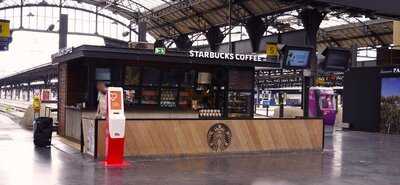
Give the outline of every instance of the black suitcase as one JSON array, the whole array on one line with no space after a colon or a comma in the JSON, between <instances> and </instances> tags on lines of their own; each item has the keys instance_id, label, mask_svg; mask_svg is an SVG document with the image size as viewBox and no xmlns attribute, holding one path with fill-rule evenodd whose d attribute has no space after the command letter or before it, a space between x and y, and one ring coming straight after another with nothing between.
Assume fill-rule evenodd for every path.
<instances>
[{"instance_id":1,"label":"black suitcase","mask_svg":"<svg viewBox=\"0 0 400 185\"><path fill-rule=\"evenodd\" d=\"M38 117L40 118L36 118L33 122L33 133L34 145L38 147L43 147L50 146L51 144L51 139L53 123L52 118L44 117Z\"/></svg>"}]
</instances>

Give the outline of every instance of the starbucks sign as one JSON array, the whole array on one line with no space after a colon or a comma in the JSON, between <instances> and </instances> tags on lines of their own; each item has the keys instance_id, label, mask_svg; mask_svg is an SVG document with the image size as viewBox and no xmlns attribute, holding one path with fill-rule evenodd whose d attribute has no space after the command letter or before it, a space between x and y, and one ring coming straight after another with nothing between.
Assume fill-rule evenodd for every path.
<instances>
[{"instance_id":1,"label":"starbucks sign","mask_svg":"<svg viewBox=\"0 0 400 185\"><path fill-rule=\"evenodd\" d=\"M262 62L264 58L260 56L251 54L245 54L227 53L214 52L204 51L196 51L193 50L189 51L189 56L195 58L206 58L213 59L232 60L249 61L258 62Z\"/></svg>"}]
</instances>

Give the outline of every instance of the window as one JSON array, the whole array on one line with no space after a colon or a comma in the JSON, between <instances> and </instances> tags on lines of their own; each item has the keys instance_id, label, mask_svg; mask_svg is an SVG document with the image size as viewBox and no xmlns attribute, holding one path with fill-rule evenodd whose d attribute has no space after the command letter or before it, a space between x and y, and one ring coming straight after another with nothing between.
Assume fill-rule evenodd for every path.
<instances>
[{"instance_id":1,"label":"window","mask_svg":"<svg viewBox=\"0 0 400 185\"><path fill-rule=\"evenodd\" d=\"M159 85L160 75L160 71L158 69L154 68L145 67L143 71L143 86L157 86Z\"/></svg>"},{"instance_id":2,"label":"window","mask_svg":"<svg viewBox=\"0 0 400 185\"><path fill-rule=\"evenodd\" d=\"M251 71L244 71L234 70L230 70L229 73L229 89L234 90L252 90L254 76L253 78L253 72Z\"/></svg>"},{"instance_id":3,"label":"window","mask_svg":"<svg viewBox=\"0 0 400 185\"><path fill-rule=\"evenodd\" d=\"M140 68L131 66L127 66L125 69L125 75L124 84L126 85L130 85L135 86L140 85L140 79L141 73Z\"/></svg>"},{"instance_id":4,"label":"window","mask_svg":"<svg viewBox=\"0 0 400 185\"><path fill-rule=\"evenodd\" d=\"M96 81L111 81L111 70L108 68L96 68Z\"/></svg>"}]
</instances>

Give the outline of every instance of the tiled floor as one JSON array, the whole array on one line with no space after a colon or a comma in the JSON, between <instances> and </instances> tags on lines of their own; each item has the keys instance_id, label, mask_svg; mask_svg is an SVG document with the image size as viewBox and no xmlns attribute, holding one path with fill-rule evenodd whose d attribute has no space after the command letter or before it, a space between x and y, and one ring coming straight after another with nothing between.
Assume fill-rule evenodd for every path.
<instances>
[{"instance_id":1,"label":"tiled floor","mask_svg":"<svg viewBox=\"0 0 400 185\"><path fill-rule=\"evenodd\" d=\"M35 149L32 143L32 132L19 128L12 120L0 114L0 185L26 185L30 184L41 185L69 185L104 184L115 185L136 184L145 185L149 184L170 185L188 184L193 185L310 185L318 184L331 185L346 185L350 184L359 185L400 185L400 136L389 136L371 133L349 132L339 132L332 138L326 138L326 150L322 153L273 154L204 158L176 159L149 161L137 161L130 159L130 166L124 169L105 169L101 162L91 160L80 155L78 151L61 143L56 141L50 149Z\"/></svg>"}]
</instances>

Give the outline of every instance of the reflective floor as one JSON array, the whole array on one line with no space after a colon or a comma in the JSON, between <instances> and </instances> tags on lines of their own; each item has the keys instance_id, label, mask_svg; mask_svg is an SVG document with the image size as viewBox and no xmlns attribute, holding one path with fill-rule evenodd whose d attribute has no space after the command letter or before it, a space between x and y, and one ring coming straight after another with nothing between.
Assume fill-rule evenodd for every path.
<instances>
[{"instance_id":1,"label":"reflective floor","mask_svg":"<svg viewBox=\"0 0 400 185\"><path fill-rule=\"evenodd\" d=\"M326 138L326 150L322 153L307 153L275 154L204 158L176 159L149 161L137 161L130 159L130 166L124 169L105 169L101 163L81 156L79 152L61 143L56 141L50 149L35 149L32 143L31 132L20 128L10 119L0 114L0 185L26 185L30 184L41 185L77 185L102 184L117 185L130 184L151 185L155 184L164 185L177 185L181 184L200 185L309 185L317 184L332 185L350 184L359 185L400 185L400 136L387 136L379 134L354 132L339 132L332 138Z\"/></svg>"}]
</instances>

